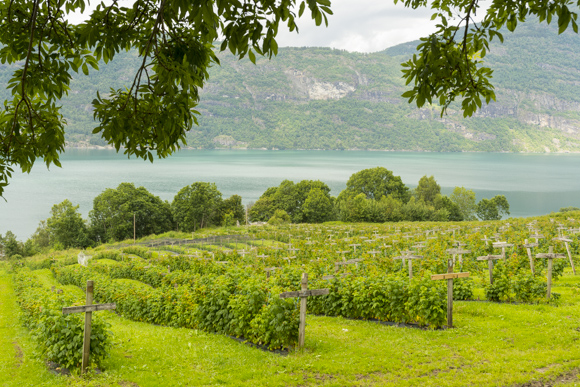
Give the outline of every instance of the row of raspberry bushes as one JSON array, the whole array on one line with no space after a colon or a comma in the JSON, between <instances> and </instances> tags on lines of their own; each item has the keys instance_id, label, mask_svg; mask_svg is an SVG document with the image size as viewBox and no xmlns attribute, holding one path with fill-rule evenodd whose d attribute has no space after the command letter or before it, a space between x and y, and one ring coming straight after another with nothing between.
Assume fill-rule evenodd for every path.
<instances>
[{"instance_id":1,"label":"row of raspberry bushes","mask_svg":"<svg viewBox=\"0 0 580 387\"><path fill-rule=\"evenodd\" d=\"M397 322L411 322L438 328L446 322L446 288L441 281L431 281L429 272L421 273L410 284L407 276L398 274L385 276L381 273L362 272L346 277L337 276L333 281L316 280L323 277L320 273L310 271L311 286L331 289L328 296L311 298L308 309L312 313L333 316L343 316L349 318L374 319ZM108 274L117 278L125 278L142 280L154 286L181 285L197 286L207 278L194 272L180 270L166 274L163 269L152 267L144 270L139 263L132 262L116 266L102 265L94 265L93 269L99 272ZM227 274L235 278L250 276L261 283L266 283L270 287L282 290L298 290L302 267L286 267L273 273L267 282L264 275L252 275L251 270L232 267ZM454 298L458 300L471 299L473 295L472 288L472 280L455 280ZM154 274L158 276L154 281L150 280Z\"/></svg>"},{"instance_id":2,"label":"row of raspberry bushes","mask_svg":"<svg viewBox=\"0 0 580 387\"><path fill-rule=\"evenodd\" d=\"M485 288L486 298L491 301L498 302L505 302L513 301L527 303L537 303L545 300L547 292L547 284L540 267L536 267L536 275L518 270L514 269L513 264L498 261L493 268L493 284L487 284ZM553 279L556 279L563 274L565 263L555 262L556 266L553 272ZM553 300L560 298L558 293L552 293Z\"/></svg>"},{"instance_id":3,"label":"row of raspberry bushes","mask_svg":"<svg viewBox=\"0 0 580 387\"><path fill-rule=\"evenodd\" d=\"M331 289L329 295L325 297L315 297L309 300L308 308L310 313L332 316L341 316L349 318L366 319L374 319L385 321L408 323L416 323L420 325L435 328L442 327L446 323L447 297L447 290L442 281L431 281L429 273L411 280L401 275L389 275L369 277L356 277L352 276L336 277L330 281L314 280L312 286L318 288L322 287Z\"/></svg>"},{"instance_id":4,"label":"row of raspberry bushes","mask_svg":"<svg viewBox=\"0 0 580 387\"><path fill-rule=\"evenodd\" d=\"M89 265L96 271L105 274L115 279L131 279L143 282L154 287L159 287L165 285L184 285L194 283L201 276L212 274L217 275L224 274L227 269L224 264L218 264L212 261L186 259L181 257L175 257L172 261L173 265L162 266L145 262L140 260L120 261L118 265L110 265L100 264L98 260L93 260Z\"/></svg>"},{"instance_id":5,"label":"row of raspberry bushes","mask_svg":"<svg viewBox=\"0 0 580 387\"><path fill-rule=\"evenodd\" d=\"M52 268L58 281L64 284L80 285L91 279L95 281L95 299L101 302L116 302L117 312L129 319L168 326L192 328L240 337L257 344L265 345L271 348L291 347L297 342L299 317L296 299L279 299L280 289L271 288L261 279L234 273L200 276L196 281L183 286L163 286L159 288L143 288L119 281L112 281L110 276L85 267Z\"/></svg>"},{"instance_id":6,"label":"row of raspberry bushes","mask_svg":"<svg viewBox=\"0 0 580 387\"><path fill-rule=\"evenodd\" d=\"M33 272L25 268L14 274L13 280L17 301L21 307L23 324L32 331L34 339L43 358L68 368L80 367L82 360L82 355L84 331L84 314L79 313L63 315L62 307L85 304L82 299L66 292L58 293L43 286ZM108 355L111 344L111 335L108 329L110 325L97 316L93 316L91 333L90 358L91 365L100 366L102 362Z\"/></svg>"}]
</instances>

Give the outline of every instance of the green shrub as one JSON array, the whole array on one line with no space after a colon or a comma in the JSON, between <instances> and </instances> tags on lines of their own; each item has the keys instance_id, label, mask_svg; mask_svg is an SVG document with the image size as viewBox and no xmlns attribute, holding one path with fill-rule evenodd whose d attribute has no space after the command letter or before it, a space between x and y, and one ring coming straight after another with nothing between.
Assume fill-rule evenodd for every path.
<instances>
[{"instance_id":1,"label":"green shrub","mask_svg":"<svg viewBox=\"0 0 580 387\"><path fill-rule=\"evenodd\" d=\"M84 330L84 315L80 313L63 315L61 308L84 302L68 294L58 294L40 285L28 269L23 269L13 276L17 300L23 312L22 317L24 325L30 329L42 356L45 360L52 361L64 367L80 367L82 360L82 353ZM91 329L90 360L91 364L99 366L108 354L111 343L111 336L108 329L110 325L97 316L93 316Z\"/></svg>"},{"instance_id":2,"label":"green shrub","mask_svg":"<svg viewBox=\"0 0 580 387\"><path fill-rule=\"evenodd\" d=\"M514 277L513 284L513 288L516 300L519 301L529 303L538 301L546 296L547 288L547 284L538 277L534 277L531 273L529 274L520 273Z\"/></svg>"},{"instance_id":3,"label":"green shrub","mask_svg":"<svg viewBox=\"0 0 580 387\"><path fill-rule=\"evenodd\" d=\"M413 278L409 287L409 297L406 303L407 310L413 321L417 322L422 325L429 325L433 327L441 327L446 323L447 309L447 293L445 281L432 281L429 274L424 276Z\"/></svg>"},{"instance_id":4,"label":"green shrub","mask_svg":"<svg viewBox=\"0 0 580 387\"><path fill-rule=\"evenodd\" d=\"M485 290L487 299L494 302L507 301L510 299L511 287L511 282L508 273L506 265L501 261L497 261L494 267L493 272L493 284L488 284Z\"/></svg>"},{"instance_id":5,"label":"green shrub","mask_svg":"<svg viewBox=\"0 0 580 387\"><path fill-rule=\"evenodd\" d=\"M95 299L101 302L116 302L118 313L132 320L177 327L195 328L242 337L252 342L266 345L272 348L289 347L294 345L298 338L298 329L287 331L290 327L297 327L299 317L293 300L280 300L278 288L274 294L264 282L249 276L245 272L237 271L221 275L212 274L204 275L185 273L180 273L169 281L175 281L183 277L187 279L185 284L175 287L165 281L157 288L147 288L117 281L113 282L101 268L89 267L76 267L52 268L60 283L77 285L85 283L89 277L95 281ZM112 271L118 267L107 266Z\"/></svg>"},{"instance_id":6,"label":"green shrub","mask_svg":"<svg viewBox=\"0 0 580 387\"><path fill-rule=\"evenodd\" d=\"M470 278L460 278L462 279L457 279L453 281L453 300L469 300L473 299L473 280Z\"/></svg>"},{"instance_id":7,"label":"green shrub","mask_svg":"<svg viewBox=\"0 0 580 387\"><path fill-rule=\"evenodd\" d=\"M144 259L150 259L152 256L151 252L146 248L145 247L137 246L130 246L122 249L122 252L126 254L130 254L138 256Z\"/></svg>"}]
</instances>

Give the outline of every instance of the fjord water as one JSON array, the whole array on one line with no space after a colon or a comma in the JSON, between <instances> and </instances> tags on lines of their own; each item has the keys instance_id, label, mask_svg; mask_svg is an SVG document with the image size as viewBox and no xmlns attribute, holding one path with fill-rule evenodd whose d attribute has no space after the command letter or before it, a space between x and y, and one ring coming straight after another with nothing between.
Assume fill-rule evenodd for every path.
<instances>
[{"instance_id":1,"label":"fjord water","mask_svg":"<svg viewBox=\"0 0 580 387\"><path fill-rule=\"evenodd\" d=\"M456 185L475 190L478 200L500 194L505 195L509 201L512 216L519 217L545 214L566 206L580 206L580 154L440 153L341 151L184 150L168 158L151 163L126 157L111 150L68 149L61 158L63 168L51 167L50 171L39 162L29 174L15 173L5 193L6 202L0 200L0 234L10 229L23 241L32 234L40 221L49 217L51 206L68 198L74 205L79 204L81 212L85 218L92 207L92 199L106 188L115 188L122 182L131 182L170 202L179 189L196 181L214 182L226 198L235 193L242 196L244 204L256 200L268 187L278 185L284 178L297 182L304 179L320 180L328 184L332 195L337 196L353 172L382 165L400 176L405 184L413 188L423 175L433 175L445 194L449 194Z\"/></svg>"}]
</instances>

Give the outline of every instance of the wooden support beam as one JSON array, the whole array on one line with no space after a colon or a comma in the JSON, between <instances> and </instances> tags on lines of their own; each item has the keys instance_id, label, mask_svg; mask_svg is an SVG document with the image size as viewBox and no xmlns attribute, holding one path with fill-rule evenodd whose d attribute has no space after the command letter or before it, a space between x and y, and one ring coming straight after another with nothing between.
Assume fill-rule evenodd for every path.
<instances>
[{"instance_id":1,"label":"wooden support beam","mask_svg":"<svg viewBox=\"0 0 580 387\"><path fill-rule=\"evenodd\" d=\"M536 258L544 258L548 259L547 280L547 299L550 299L551 295L552 272L553 270L553 259L558 258L566 258L566 255L564 254L553 253L553 246L549 246L549 253L544 253L536 254Z\"/></svg>"},{"instance_id":2,"label":"wooden support beam","mask_svg":"<svg viewBox=\"0 0 580 387\"><path fill-rule=\"evenodd\" d=\"M307 309L307 298L311 296L318 296L325 295L329 294L329 289L316 289L308 290L308 282L307 273L303 273L301 281L301 291L297 292L285 292L280 294L280 298L291 298L300 297L300 314L299 337L299 349L303 349L305 340L306 315Z\"/></svg>"},{"instance_id":3,"label":"wooden support beam","mask_svg":"<svg viewBox=\"0 0 580 387\"><path fill-rule=\"evenodd\" d=\"M92 312L95 311L116 309L116 304L114 303L93 305L94 282L91 280L87 281L86 294L86 305L82 306L69 307L65 307L61 310L63 314L78 313L85 313L85 321L84 332L83 347L82 360L81 373L86 373L87 368L88 368L90 352L90 344L91 330Z\"/></svg>"},{"instance_id":4,"label":"wooden support beam","mask_svg":"<svg viewBox=\"0 0 580 387\"><path fill-rule=\"evenodd\" d=\"M453 308L453 279L458 278L462 278L469 277L470 273L468 272L457 273L453 273L453 263L452 259L448 259L448 272L444 274L440 274L432 275L431 278L433 280L440 280L442 279L447 280L448 295L447 316L447 328L453 328L453 314L452 316Z\"/></svg>"},{"instance_id":5,"label":"wooden support beam","mask_svg":"<svg viewBox=\"0 0 580 387\"><path fill-rule=\"evenodd\" d=\"M490 280L490 284L493 284L493 266L494 268L493 260L502 259L502 255L488 255L484 256L480 256L475 259L479 261L483 261L487 260L488 262L488 267Z\"/></svg>"}]
</instances>

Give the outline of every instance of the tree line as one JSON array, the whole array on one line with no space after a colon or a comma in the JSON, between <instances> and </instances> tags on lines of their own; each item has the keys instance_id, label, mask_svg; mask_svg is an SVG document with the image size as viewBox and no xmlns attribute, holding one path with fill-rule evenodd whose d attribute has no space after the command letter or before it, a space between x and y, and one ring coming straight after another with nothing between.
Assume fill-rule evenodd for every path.
<instances>
[{"instance_id":1,"label":"tree line","mask_svg":"<svg viewBox=\"0 0 580 387\"><path fill-rule=\"evenodd\" d=\"M296 184L286 179L277 187L269 187L249 209L249 213L251 221L266 221L272 224L278 224L286 222L299 223L316 223L330 221L359 222L437 221L499 220L504 215L509 215L509 204L504 195L498 195L490 199L483 199L477 202L474 191L461 187L456 187L450 196L442 195L440 186L433 177L423 176L414 190L410 190L400 178L384 167L378 167L359 171L350 177L344 190L336 197L330 196L330 188L321 181L304 180Z\"/></svg>"},{"instance_id":2,"label":"tree line","mask_svg":"<svg viewBox=\"0 0 580 387\"><path fill-rule=\"evenodd\" d=\"M433 177L422 176L414 190L409 189L400 178L382 166L355 172L349 179L344 190L336 197L330 196L330 188L323 181L305 180L295 183L286 179L278 186L268 188L255 203L247 205L248 220L241 196L235 194L224 200L215 183L197 182L182 188L176 195L171 203L162 200L143 187L136 187L131 183L121 183L116 189L108 188L94 198L92 207L87 220L83 219L76 206L68 199L52 207L49 218L41 221L35 233L24 243L18 241L15 235L9 230L4 236L0 235L0 242L6 256L29 256L46 249L85 248L106 242L119 241L172 231L192 232L202 228L245 224L246 220L273 224L294 223L318 223L330 221L361 222L435 221L498 220L504 215L509 215L509 205L504 195L500 195L477 202L474 191L461 187L456 187L450 196L442 195L440 186Z\"/></svg>"}]
</instances>

